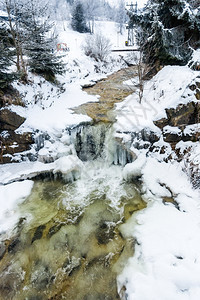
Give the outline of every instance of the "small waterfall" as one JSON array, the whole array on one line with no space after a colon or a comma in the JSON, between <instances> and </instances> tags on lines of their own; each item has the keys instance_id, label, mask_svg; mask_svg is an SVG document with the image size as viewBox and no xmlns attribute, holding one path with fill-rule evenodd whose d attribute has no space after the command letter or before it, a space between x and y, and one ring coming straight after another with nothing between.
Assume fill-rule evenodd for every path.
<instances>
[{"instance_id":1,"label":"small waterfall","mask_svg":"<svg viewBox=\"0 0 200 300\"><path fill-rule=\"evenodd\" d=\"M135 159L134 154L130 151L119 141L114 137L114 131L112 125L104 123L100 123L95 125L83 125L72 128L67 129L69 134L71 143L74 145L77 154L79 158L83 161L89 161L97 159L103 159L107 164L121 165L123 166L128 163L133 161Z\"/></svg>"}]
</instances>

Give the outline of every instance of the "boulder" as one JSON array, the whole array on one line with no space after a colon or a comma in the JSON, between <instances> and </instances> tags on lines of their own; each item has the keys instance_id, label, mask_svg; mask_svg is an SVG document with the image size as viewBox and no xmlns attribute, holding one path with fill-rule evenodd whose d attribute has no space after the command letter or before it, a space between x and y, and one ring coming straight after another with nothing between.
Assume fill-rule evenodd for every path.
<instances>
[{"instance_id":1,"label":"boulder","mask_svg":"<svg viewBox=\"0 0 200 300\"><path fill-rule=\"evenodd\" d=\"M197 115L196 112L196 103L192 102L189 102L189 103L185 105L183 104L179 104L176 109L172 108L170 109L166 109L166 112L168 120L168 125L173 126L186 125L191 124L195 124L196 122Z\"/></svg>"},{"instance_id":2,"label":"boulder","mask_svg":"<svg viewBox=\"0 0 200 300\"><path fill-rule=\"evenodd\" d=\"M7 130L9 131L3 131L0 135L0 163L7 163L12 162L12 155L18 153L20 153L24 151L30 150L30 146L34 143L32 136L32 133L28 133L18 134L11 130Z\"/></svg>"},{"instance_id":3,"label":"boulder","mask_svg":"<svg viewBox=\"0 0 200 300\"><path fill-rule=\"evenodd\" d=\"M1 110L0 111L0 130L16 130L25 120L26 119L18 115L14 112L11 111L7 109L3 109Z\"/></svg>"},{"instance_id":4,"label":"boulder","mask_svg":"<svg viewBox=\"0 0 200 300\"><path fill-rule=\"evenodd\" d=\"M196 89L196 93L195 96L197 100L200 100L200 89Z\"/></svg>"},{"instance_id":5,"label":"boulder","mask_svg":"<svg viewBox=\"0 0 200 300\"><path fill-rule=\"evenodd\" d=\"M156 121L154 121L154 124L161 129L164 129L162 128L168 125L168 119L164 118L161 119Z\"/></svg>"}]
</instances>

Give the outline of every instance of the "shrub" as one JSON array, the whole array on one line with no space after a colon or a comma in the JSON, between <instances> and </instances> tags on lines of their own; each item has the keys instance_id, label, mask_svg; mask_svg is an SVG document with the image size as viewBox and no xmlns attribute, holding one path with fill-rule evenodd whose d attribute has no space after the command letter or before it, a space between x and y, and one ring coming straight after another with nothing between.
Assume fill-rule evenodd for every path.
<instances>
[{"instance_id":1,"label":"shrub","mask_svg":"<svg viewBox=\"0 0 200 300\"><path fill-rule=\"evenodd\" d=\"M87 37L85 40L85 44L83 47L85 54L85 55L89 56L93 58L97 61L105 61L111 51L111 47L110 40L99 33L96 34L88 36Z\"/></svg>"}]
</instances>

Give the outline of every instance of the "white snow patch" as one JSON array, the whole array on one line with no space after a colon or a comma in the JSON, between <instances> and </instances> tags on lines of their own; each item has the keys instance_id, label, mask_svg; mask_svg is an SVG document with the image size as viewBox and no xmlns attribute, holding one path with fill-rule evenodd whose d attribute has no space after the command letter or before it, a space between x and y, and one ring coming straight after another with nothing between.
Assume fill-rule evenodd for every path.
<instances>
[{"instance_id":1,"label":"white snow patch","mask_svg":"<svg viewBox=\"0 0 200 300\"><path fill-rule=\"evenodd\" d=\"M165 108L176 108L180 104L184 104L190 101L196 101L195 95L187 86L198 76L198 72L192 70L186 66L166 66L154 76L151 80L144 83L144 89L142 101L139 104L139 97L137 92L127 97L123 102L116 105L117 121L115 125L116 130L121 131L138 131L144 128L148 128L156 132L159 132L159 128L154 125L153 121L166 117ZM130 80L127 84L131 84Z\"/></svg>"},{"instance_id":2,"label":"white snow patch","mask_svg":"<svg viewBox=\"0 0 200 300\"><path fill-rule=\"evenodd\" d=\"M33 181L25 180L27 181L12 183L4 186L0 186L0 202L1 206L0 213L0 233L6 231L14 226L17 221L19 217L19 216L16 212L18 204L22 203L31 192L33 185Z\"/></svg>"},{"instance_id":3,"label":"white snow patch","mask_svg":"<svg viewBox=\"0 0 200 300\"><path fill-rule=\"evenodd\" d=\"M143 169L146 162L146 155L142 154L137 157L137 158L134 162L126 164L123 170L123 178L128 181L129 181L136 177L140 177L142 174L142 169Z\"/></svg>"},{"instance_id":4,"label":"white snow patch","mask_svg":"<svg viewBox=\"0 0 200 300\"><path fill-rule=\"evenodd\" d=\"M148 203L147 208L142 211L137 213L130 218L127 223L121 226L120 230L125 237L135 237L137 241L134 257L130 258L122 273L118 278L118 285L121 295L125 293L128 300L151 300L160 299L169 300L173 299L184 300L197 300L200 296L200 234L200 223L199 192L194 190L188 180L187 176L182 171L178 163L173 164L169 163L159 162L153 158L148 158L142 172L144 198ZM177 204L167 203L162 202L162 197L172 197ZM124 293L123 286L127 287Z\"/></svg>"}]
</instances>

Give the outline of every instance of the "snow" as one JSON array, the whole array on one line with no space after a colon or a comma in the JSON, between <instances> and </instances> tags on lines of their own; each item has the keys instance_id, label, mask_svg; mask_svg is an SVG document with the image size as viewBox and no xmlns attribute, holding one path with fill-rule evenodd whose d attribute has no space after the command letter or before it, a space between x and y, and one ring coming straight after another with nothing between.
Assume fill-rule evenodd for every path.
<instances>
[{"instance_id":1,"label":"snow","mask_svg":"<svg viewBox=\"0 0 200 300\"><path fill-rule=\"evenodd\" d=\"M116 130L121 131L125 128L125 130L136 131L147 128L159 133L159 129L154 125L153 121L166 117L165 109L170 108L176 108L178 104L184 104L190 101L197 102L194 94L188 87L193 80L198 76L198 72L192 70L186 66L166 66L153 77L150 81L144 82L144 89L142 101L139 104L139 98L138 93L128 96L125 101L116 105L117 117L117 122L115 125ZM132 84L130 80L125 84L129 85Z\"/></svg>"},{"instance_id":2,"label":"snow","mask_svg":"<svg viewBox=\"0 0 200 300\"><path fill-rule=\"evenodd\" d=\"M0 184L4 184L4 185L12 182L17 181L34 178L38 175L47 173L52 174L62 173L63 175L70 174L74 171L79 172L82 166L82 163L76 155L71 154L71 155L61 157L55 160L54 162L50 163L45 163L37 161L35 162L25 162L19 163L5 164L0 167ZM64 178L65 180L65 176L63 176Z\"/></svg>"},{"instance_id":3,"label":"snow","mask_svg":"<svg viewBox=\"0 0 200 300\"><path fill-rule=\"evenodd\" d=\"M131 149L139 156L134 162L126 165L123 171L123 180L130 180L139 176L143 186L142 191L144 199L147 203L147 208L133 215L120 229L123 236L136 239L135 252L134 256L130 258L122 273L118 277L118 285L121 295L125 286L126 292L125 300L195 300L200 299L200 227L199 192L194 190L188 180L187 176L182 170L182 165L176 162L164 162L160 154L146 157L146 150ZM25 86L16 82L15 87L24 96L26 108L13 106L10 109L27 118L18 131L30 131L49 132L50 140L44 142L44 146L39 152L39 161L8 164L0 166L0 197L1 201L0 224L1 232L13 227L17 220L17 204L21 203L30 193L33 185L32 181L27 180L43 173L62 174L64 179L70 180L78 177L81 171L86 170L80 175L91 176L90 184L86 187L81 180L77 183L80 187L80 191L88 195L88 189L93 189L94 170L87 170L87 162L85 168L70 145L70 136L64 133L66 128L91 120L87 115L75 114L71 109L84 103L98 101L98 96L91 96L81 90L81 86L100 79L111 72L120 68L120 64L113 67L108 66L105 75L105 70L101 65L99 74L95 73L95 62L84 55L82 46L87 35L74 32L68 27L67 22L57 22L58 42L67 44L70 49L68 53L62 53L62 59L66 64L67 74L57 77L61 83L61 88L46 82L39 75L30 77L31 83ZM161 136L161 130L152 122L166 116L165 108L175 108L178 104L190 101L197 101L193 92L187 87L198 77L198 72L192 70L186 66L166 66L156 76L144 84L144 92L141 104L137 93L130 95L124 102L116 105L117 122L114 127L118 134L123 136L123 132L138 132L145 128ZM116 28L114 22L96 22L95 27L96 32L100 30L108 37L112 39L113 47L124 45L125 35L119 36L116 32ZM182 141L177 144L181 151L192 146L191 160L198 165L200 149L199 143L194 144ZM121 176L120 180L108 182L111 187L108 197L115 207L120 195ZM113 177L120 175L112 168L96 170L96 174L111 172ZM195 125L189 125L184 130L184 134L198 132L199 128ZM165 126L165 132L180 133L179 129L175 127ZM195 51L193 58L196 62L199 58L199 51ZM156 144L165 145L162 138ZM127 85L132 85L132 81L127 81Z\"/></svg>"},{"instance_id":4,"label":"snow","mask_svg":"<svg viewBox=\"0 0 200 300\"><path fill-rule=\"evenodd\" d=\"M84 122L89 122L92 120L87 115L75 114L71 109L87 102L93 102L98 101L98 95L93 96L83 92L81 86L101 79L112 72L121 68L123 61L118 63L119 57L117 54L113 54L110 58L113 62L104 67L90 58L85 56L83 49L83 45L86 37L91 36L87 33L83 34L74 31L70 29L69 22L65 21L56 21L56 31L58 34L58 43L66 43L71 51L67 52L58 51L58 55L61 55L63 61L66 65L66 74L57 76L60 83L58 87L50 83L46 82L43 78L29 74L30 84L25 86L17 81L14 86L22 96L26 104L26 108L14 106L11 109L27 119L20 128L19 131L33 131L35 130L46 131L50 134L54 134L60 132L64 129L78 124ZM96 21L94 30L103 34L112 40L113 47L124 45L127 33L125 30L123 35L116 34L116 22L106 22ZM95 70L96 63L101 71L98 74Z\"/></svg>"},{"instance_id":5,"label":"snow","mask_svg":"<svg viewBox=\"0 0 200 300\"><path fill-rule=\"evenodd\" d=\"M1 205L0 214L0 232L1 234L13 228L19 217L18 213L16 213L17 206L25 200L31 192L33 186L33 182L28 180L26 180L22 182L16 182L3 186L0 185L0 201Z\"/></svg>"},{"instance_id":6,"label":"snow","mask_svg":"<svg viewBox=\"0 0 200 300\"><path fill-rule=\"evenodd\" d=\"M68 174L70 172L76 171L80 172L80 171L83 166L83 164L76 156L72 155L67 155L69 156L62 157L55 161L55 167L53 172L56 173L62 172L60 173L64 174Z\"/></svg>"},{"instance_id":7,"label":"snow","mask_svg":"<svg viewBox=\"0 0 200 300\"><path fill-rule=\"evenodd\" d=\"M199 191L194 191L186 176L182 171L178 163L174 164L160 163L157 160L149 158L145 166L142 171L143 175L143 191L145 194L144 198L148 201L148 205L146 209L132 216L126 224L122 225L120 229L123 235L130 238L133 237L137 240L134 256L130 258L122 273L118 277L118 286L122 293L122 287L125 285L128 300L155 300L160 299L169 300L173 299L188 300L195 300L200 298L200 237L199 232L200 228ZM169 202L164 204L162 200L163 197L170 197L173 195L176 205Z\"/></svg>"},{"instance_id":8,"label":"snow","mask_svg":"<svg viewBox=\"0 0 200 300\"><path fill-rule=\"evenodd\" d=\"M128 181L131 180L136 177L140 177L142 175L142 171L146 162L146 156L144 154L140 154L134 162L126 164L126 165L123 170L123 178Z\"/></svg>"},{"instance_id":9,"label":"snow","mask_svg":"<svg viewBox=\"0 0 200 300\"><path fill-rule=\"evenodd\" d=\"M118 289L122 299L133 300L155 300L159 299L170 300L196 300L200 298L200 207L199 203L200 195L199 189L194 190L187 175L190 174L190 164L198 167L200 159L200 143L186 142L180 141L175 148L180 150L180 154L189 152L185 159L179 163L174 160L166 162L166 158L173 153L170 146L164 142L159 129L154 125L153 121L166 117L166 109L175 108L180 104L185 104L191 101L197 102L194 92L190 90L189 86L198 80L199 73L186 66L166 66L150 80L144 83L144 91L141 103L139 103L139 96L134 94L126 98L124 102L116 105L117 121L114 125L116 130L124 142L128 142L126 132L139 132L143 129L157 133L160 138L153 146L169 146L165 154L155 153L149 153L144 149L134 149L134 142L131 149L138 157L134 162L125 166L123 170L123 180L132 180L139 176L142 183L142 190L143 198L147 203L147 208L133 215L126 224L120 226L120 231L125 238L132 238L136 241L134 256L129 259L122 272L118 277ZM193 125L187 125L183 131L184 136L199 132L199 124ZM166 126L162 129L164 133L181 134L179 127ZM199 60L199 50L192 55L195 61ZM131 85L133 81L127 81L126 85Z\"/></svg>"}]
</instances>

